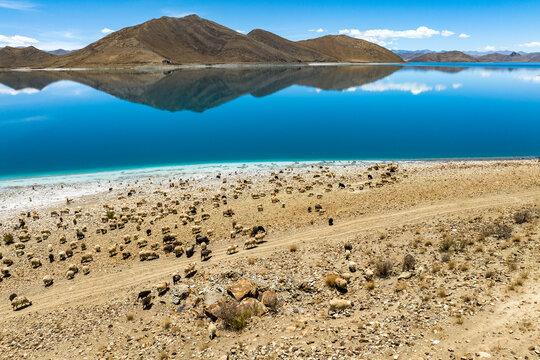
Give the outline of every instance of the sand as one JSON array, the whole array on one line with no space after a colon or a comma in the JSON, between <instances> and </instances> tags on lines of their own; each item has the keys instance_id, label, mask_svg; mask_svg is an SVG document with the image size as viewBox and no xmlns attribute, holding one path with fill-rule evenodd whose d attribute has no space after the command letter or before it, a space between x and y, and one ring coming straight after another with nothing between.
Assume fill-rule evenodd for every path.
<instances>
[{"instance_id":1,"label":"sand","mask_svg":"<svg viewBox=\"0 0 540 360\"><path fill-rule=\"evenodd\" d=\"M339 359L537 358L540 350L538 321L540 317L539 268L540 163L536 160L404 162L376 168L369 162L242 164L170 168L22 180L16 183L0 182L0 234L13 233L15 244L0 245L1 256L14 262L0 284L0 358L120 358ZM246 320L242 330L233 330L224 319L216 319L217 336L211 341L206 330L213 319L208 312L222 299L232 299L226 290L245 278L256 290L247 295L262 301L261 294L268 291L277 295L278 305ZM195 227L210 238L211 259L201 262L199 245L192 258L165 253L162 230L168 227L185 249L195 243ZM262 225L267 235L254 249L242 249L252 227ZM327 285L326 275L334 273L349 279L345 293ZM14 312L8 298L11 293L27 297L33 305ZM136 295L147 288L154 296L152 309L144 310ZM352 301L353 307L340 311L330 311L329 302L335 298ZM150 249L154 243L159 260L139 261L138 251ZM169 281L170 291L159 297L155 288L160 281ZM414 269L404 269L401 262L408 253L416 259ZM376 274L385 259L392 263L387 277ZM199 271L187 279L183 270L192 262ZM62 262L58 253L72 247L73 256ZM80 270L71 281L65 277L71 264ZM44 288L43 276L52 276L55 284ZM82 255L92 253L92 261L81 265ZM239 245L237 254L226 254L232 244ZM43 265L33 269L30 258L39 259ZM112 229L107 216L124 226ZM180 283L172 285L172 274L180 273ZM148 242L144 248L139 248L135 236ZM23 242L18 237L27 231L31 239ZM116 255L110 257L108 249L116 243ZM49 264L49 244L56 261ZM241 231L231 238L234 223ZM352 272L348 261L356 263L356 271ZM77 228L85 237L77 241ZM89 274L82 274L82 266L88 266ZM223 216L230 207L235 215ZM353 246L348 256L344 244ZM70 210L56 217L50 213ZM185 300L173 295L185 292ZM19 228L21 217L27 230Z\"/></svg>"}]
</instances>

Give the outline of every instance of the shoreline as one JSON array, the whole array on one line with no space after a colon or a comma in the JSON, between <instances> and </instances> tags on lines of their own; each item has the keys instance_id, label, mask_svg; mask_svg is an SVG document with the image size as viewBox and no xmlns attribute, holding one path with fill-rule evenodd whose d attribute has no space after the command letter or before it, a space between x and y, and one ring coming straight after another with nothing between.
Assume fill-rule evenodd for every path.
<instances>
[{"instance_id":1,"label":"shoreline","mask_svg":"<svg viewBox=\"0 0 540 360\"><path fill-rule=\"evenodd\" d=\"M79 170L70 170L47 173L32 173L28 174L0 175L0 190L6 182L15 182L36 179L48 179L56 177L79 177L91 175L99 175L128 173L157 171L158 172L175 171L185 168L199 168L203 169L208 168L217 168L259 166L277 165L296 164L310 165L343 163L346 164L388 162L451 162L480 161L508 161L531 160L540 159L540 155L531 155L527 156L513 156L479 157L417 158L391 158L369 159L330 159L308 160L301 159L297 160L267 160L245 161L198 163L146 165L127 167Z\"/></svg>"},{"instance_id":2,"label":"shoreline","mask_svg":"<svg viewBox=\"0 0 540 360\"><path fill-rule=\"evenodd\" d=\"M293 169L297 172L305 175L319 168L329 168L340 174L346 174L352 171L363 171L373 164L397 163L402 166L413 168L434 167L451 164L461 165L466 164L486 166L503 162L522 163L536 163L539 157L520 157L500 158L430 159L401 160L395 159L296 161L242 162L214 164L196 164L169 166L136 168L95 172L63 174L0 180L0 219L8 217L14 213L39 209L44 209L65 204L67 199L76 199L77 203L92 201L109 201L126 194L132 188L155 190L168 183L173 183L181 179L197 183L199 187L215 186L221 177L239 180L247 177L259 180L271 177L275 173Z\"/></svg>"},{"instance_id":3,"label":"shoreline","mask_svg":"<svg viewBox=\"0 0 540 360\"><path fill-rule=\"evenodd\" d=\"M330 66L427 66L477 67L478 66L495 67L499 66L510 67L539 67L540 63L536 62L473 62L469 63L455 62L420 62L416 63L410 62L393 62L389 63L369 62L345 62L341 63L290 63L278 64L274 63L248 64L198 64L165 66L130 66L108 67L59 68L0 68L0 71L20 71L24 72L39 71L132 71L164 71L212 69L240 69L278 67L289 67Z\"/></svg>"}]
</instances>

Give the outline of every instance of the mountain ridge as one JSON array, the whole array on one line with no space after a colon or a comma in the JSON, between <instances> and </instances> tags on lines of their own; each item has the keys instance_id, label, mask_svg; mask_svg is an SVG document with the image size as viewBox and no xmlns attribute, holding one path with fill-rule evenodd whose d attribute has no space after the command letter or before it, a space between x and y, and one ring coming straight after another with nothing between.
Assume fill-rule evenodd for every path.
<instances>
[{"instance_id":1,"label":"mountain ridge","mask_svg":"<svg viewBox=\"0 0 540 360\"><path fill-rule=\"evenodd\" d=\"M322 52L306 45L317 39L308 40L307 44L291 41L264 30L257 29L245 35L210 20L204 19L196 15L189 15L181 18L163 17L147 21L141 24L128 27L112 33L93 43L79 50L40 61L32 60L28 66L42 68L122 68L147 66L245 64L291 64L311 62L391 62L404 62L401 58L389 50L363 40L351 38L341 35L335 38L331 47L336 50L336 54L330 54L326 51Z\"/></svg>"}]
</instances>

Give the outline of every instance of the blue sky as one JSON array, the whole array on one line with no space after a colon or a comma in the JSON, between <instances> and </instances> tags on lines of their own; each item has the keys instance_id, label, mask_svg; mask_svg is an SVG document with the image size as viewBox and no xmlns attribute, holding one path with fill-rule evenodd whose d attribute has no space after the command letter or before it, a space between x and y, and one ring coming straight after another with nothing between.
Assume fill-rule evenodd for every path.
<instances>
[{"instance_id":1,"label":"blue sky","mask_svg":"<svg viewBox=\"0 0 540 360\"><path fill-rule=\"evenodd\" d=\"M60 48L69 49L80 48L104 36L111 30L116 30L162 16L182 16L193 13L239 31L246 33L255 28L262 28L292 40L298 40L330 34L344 34L369 40L391 49L472 50L482 51L513 50L532 52L540 51L540 0L513 1L501 0L479 1L447 0L433 0L323 1L314 0L308 1L226 1L222 0L200 1L96 1L63 0L55 1L31 0L0 0L0 46L22 46L31 45L48 50Z\"/></svg>"}]
</instances>

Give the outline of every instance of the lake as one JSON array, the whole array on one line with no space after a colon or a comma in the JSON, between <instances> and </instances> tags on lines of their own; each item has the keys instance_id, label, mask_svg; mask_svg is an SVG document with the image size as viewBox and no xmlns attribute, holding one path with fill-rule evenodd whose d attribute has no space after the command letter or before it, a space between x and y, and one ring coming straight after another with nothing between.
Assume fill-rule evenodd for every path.
<instances>
[{"instance_id":1,"label":"lake","mask_svg":"<svg viewBox=\"0 0 540 360\"><path fill-rule=\"evenodd\" d=\"M149 72L127 71L0 71L0 177L8 178L44 174L84 172L168 165L265 161L466 158L540 156L540 63L461 66L406 65L291 66L191 69Z\"/></svg>"}]
</instances>

